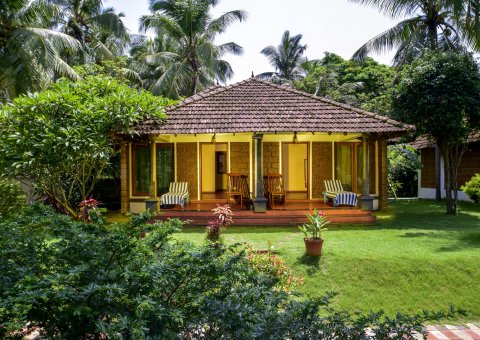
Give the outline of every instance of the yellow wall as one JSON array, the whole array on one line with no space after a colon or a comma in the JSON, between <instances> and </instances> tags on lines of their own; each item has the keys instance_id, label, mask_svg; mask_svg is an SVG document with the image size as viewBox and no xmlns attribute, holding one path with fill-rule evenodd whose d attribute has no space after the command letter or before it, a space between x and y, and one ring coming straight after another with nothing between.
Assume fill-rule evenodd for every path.
<instances>
[{"instance_id":1,"label":"yellow wall","mask_svg":"<svg viewBox=\"0 0 480 340\"><path fill-rule=\"evenodd\" d=\"M305 176L307 175L304 160L307 159L307 144L286 144L284 150L287 152L284 155L284 160L289 160L284 164L288 166L286 175L287 185L288 191L303 191L307 190L306 183L307 179Z\"/></svg>"},{"instance_id":2,"label":"yellow wall","mask_svg":"<svg viewBox=\"0 0 480 340\"><path fill-rule=\"evenodd\" d=\"M215 192L215 176L216 172L215 165L215 156L216 144L201 144L201 156L202 184L202 192Z\"/></svg>"}]
</instances>

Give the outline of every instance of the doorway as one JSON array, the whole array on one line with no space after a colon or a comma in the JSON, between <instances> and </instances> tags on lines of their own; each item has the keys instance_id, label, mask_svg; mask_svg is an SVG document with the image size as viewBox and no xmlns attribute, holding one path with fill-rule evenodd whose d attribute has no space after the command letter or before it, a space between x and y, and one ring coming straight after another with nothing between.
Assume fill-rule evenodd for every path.
<instances>
[{"instance_id":1,"label":"doorway","mask_svg":"<svg viewBox=\"0 0 480 340\"><path fill-rule=\"evenodd\" d=\"M308 143L282 143L282 171L284 179L284 187L287 194L287 200L304 200L308 199L309 176L308 169L309 159L308 155L309 155Z\"/></svg>"},{"instance_id":2,"label":"doorway","mask_svg":"<svg viewBox=\"0 0 480 340\"><path fill-rule=\"evenodd\" d=\"M228 147L227 143L203 143L201 146L201 199L210 199L223 198L223 191L225 191L227 187L227 157L228 153L227 151Z\"/></svg>"}]
</instances>

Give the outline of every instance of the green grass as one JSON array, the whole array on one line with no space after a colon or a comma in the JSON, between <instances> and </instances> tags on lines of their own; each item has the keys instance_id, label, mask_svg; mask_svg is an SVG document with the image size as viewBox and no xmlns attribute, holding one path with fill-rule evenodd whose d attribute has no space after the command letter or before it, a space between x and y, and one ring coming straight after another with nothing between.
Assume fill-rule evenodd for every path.
<instances>
[{"instance_id":1,"label":"green grass","mask_svg":"<svg viewBox=\"0 0 480 340\"><path fill-rule=\"evenodd\" d=\"M450 305L467 310L468 316L464 318L459 317L456 321L471 320L480 320L480 207L465 203L460 206L461 214L457 216L446 216L444 204L426 200L391 202L389 209L377 214L378 223L372 226L358 225L330 225L328 231L323 235L325 239L323 256L318 260L306 257L303 242L303 234L295 227L230 227L224 234L225 243L246 242L260 249L265 249L269 239L275 250L292 268L297 275L303 274L306 283L297 290L308 295L319 296L328 291L334 291L338 293L332 305L344 310L365 312L382 309L389 315L399 312L412 314L424 310L446 310ZM184 231L176 236L179 240L188 240L197 243L205 243L204 228L186 226Z\"/></svg>"}]
</instances>

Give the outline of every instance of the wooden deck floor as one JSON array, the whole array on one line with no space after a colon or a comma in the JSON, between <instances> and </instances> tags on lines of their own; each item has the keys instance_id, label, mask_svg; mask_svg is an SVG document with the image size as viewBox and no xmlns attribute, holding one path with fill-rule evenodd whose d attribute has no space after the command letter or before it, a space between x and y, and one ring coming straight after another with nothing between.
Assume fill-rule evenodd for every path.
<instances>
[{"instance_id":1,"label":"wooden deck floor","mask_svg":"<svg viewBox=\"0 0 480 340\"><path fill-rule=\"evenodd\" d=\"M374 223L376 220L375 216L369 211L364 211L355 207L334 207L329 204L324 204L322 200L305 200L301 201L288 201L286 206L280 205L275 205L275 209L270 209L263 213L257 213L235 204L231 205L234 215L234 225L298 225L307 221L305 214L315 209L324 211L328 220L334 223ZM180 207L174 207L170 209L161 209L160 219L163 219L176 217L185 220L190 220L190 225L207 225L209 221L213 219L211 210L219 204L224 204L226 200L218 199L208 199L200 201L193 201L182 210Z\"/></svg>"}]
</instances>

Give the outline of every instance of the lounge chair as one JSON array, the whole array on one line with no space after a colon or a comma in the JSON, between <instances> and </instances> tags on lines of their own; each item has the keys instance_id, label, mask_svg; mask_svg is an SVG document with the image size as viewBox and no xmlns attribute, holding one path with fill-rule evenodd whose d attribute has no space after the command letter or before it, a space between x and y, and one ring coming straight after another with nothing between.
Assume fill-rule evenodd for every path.
<instances>
[{"instance_id":1,"label":"lounge chair","mask_svg":"<svg viewBox=\"0 0 480 340\"><path fill-rule=\"evenodd\" d=\"M171 182L169 187L169 191L161 196L161 205L179 205L184 208L185 203L188 205L190 201L190 198L188 190L188 182Z\"/></svg>"},{"instance_id":2,"label":"lounge chair","mask_svg":"<svg viewBox=\"0 0 480 340\"><path fill-rule=\"evenodd\" d=\"M333 206L345 205L356 206L357 204L357 194L353 192L344 191L340 180L325 180L324 183L325 187L325 191L323 193L324 199L324 203L327 203L327 199L329 198L333 200Z\"/></svg>"}]
</instances>

